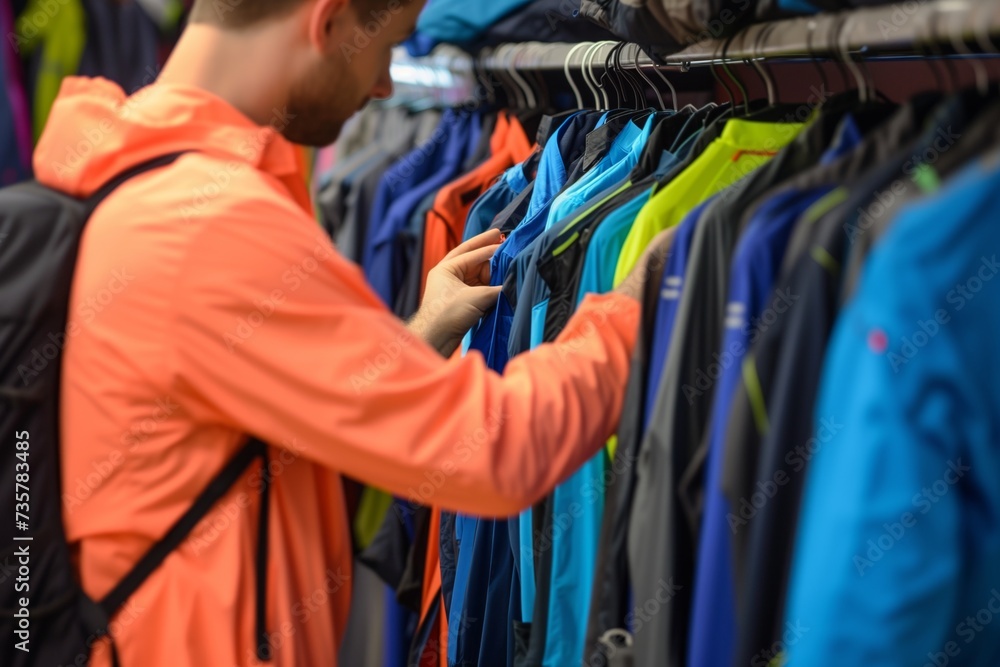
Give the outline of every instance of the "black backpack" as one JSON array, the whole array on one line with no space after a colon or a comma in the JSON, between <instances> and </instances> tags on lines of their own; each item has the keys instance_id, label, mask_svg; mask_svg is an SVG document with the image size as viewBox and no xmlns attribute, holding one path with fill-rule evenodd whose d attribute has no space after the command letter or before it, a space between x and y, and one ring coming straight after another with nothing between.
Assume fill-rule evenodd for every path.
<instances>
[{"instance_id":1,"label":"black backpack","mask_svg":"<svg viewBox=\"0 0 1000 667\"><path fill-rule=\"evenodd\" d=\"M32 181L0 190L0 453L0 517L3 524L0 563L0 665L11 667L86 666L93 642L109 634L109 624L115 613L258 458L262 460L261 508L256 559L256 643L258 659L267 661L271 654L265 628L265 594L270 481L265 443L251 438L199 496L193 505L104 599L94 601L82 591L72 567L62 521L59 430L60 375L71 285L83 228L96 207L121 184L141 173L173 163L183 153L175 153L145 162L117 176L87 200L80 200ZM118 657L112 640L112 663L118 666Z\"/></svg>"}]
</instances>

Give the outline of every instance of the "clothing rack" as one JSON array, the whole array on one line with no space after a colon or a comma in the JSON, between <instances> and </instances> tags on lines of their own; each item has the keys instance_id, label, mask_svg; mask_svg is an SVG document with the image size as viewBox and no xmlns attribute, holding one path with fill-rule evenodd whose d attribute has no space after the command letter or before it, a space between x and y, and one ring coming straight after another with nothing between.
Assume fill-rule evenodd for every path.
<instances>
[{"instance_id":1,"label":"clothing rack","mask_svg":"<svg viewBox=\"0 0 1000 667\"><path fill-rule=\"evenodd\" d=\"M662 62L655 62L634 44L623 49L622 62L627 66L686 71L690 68L763 59L774 60L845 59L849 56L867 59L964 56L993 57L1000 55L1000 44L992 41L1000 36L1000 0L931 0L921 3L903 3L754 24L742 29L730 38L705 39L665 58ZM530 43L504 45L483 51L475 58L456 50L437 52L426 58L411 59L402 50L394 62L394 68L426 68L422 81L428 82L448 76L462 80L464 92L474 90L475 72L500 73L522 71L556 72L560 70L603 69L616 42L572 44ZM409 85L422 85L415 78L396 80Z\"/></svg>"}]
</instances>

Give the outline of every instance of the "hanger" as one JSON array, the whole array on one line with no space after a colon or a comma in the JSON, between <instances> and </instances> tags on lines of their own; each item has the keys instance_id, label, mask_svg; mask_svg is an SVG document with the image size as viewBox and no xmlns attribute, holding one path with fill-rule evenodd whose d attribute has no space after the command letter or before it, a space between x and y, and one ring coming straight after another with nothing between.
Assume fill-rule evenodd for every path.
<instances>
[{"instance_id":1,"label":"hanger","mask_svg":"<svg viewBox=\"0 0 1000 667\"><path fill-rule=\"evenodd\" d=\"M606 71L610 73L610 80L616 80L620 87L619 90L621 97L619 105L620 108L635 107L637 103L637 97L634 88L634 83L629 80L627 76L622 70L620 66L620 53L625 42L618 42L612 48L605 60L605 65Z\"/></svg>"},{"instance_id":2,"label":"hanger","mask_svg":"<svg viewBox=\"0 0 1000 667\"><path fill-rule=\"evenodd\" d=\"M762 27L758 32L751 48L751 63L758 72L764 82L767 92L767 106L746 115L745 119L754 121L776 123L788 122L790 118L796 118L803 108L803 104L791 103L780 103L776 83L763 63L766 58L763 50L763 46L774 27L774 23ZM759 102L753 102L751 107L759 107Z\"/></svg>"},{"instance_id":3,"label":"hanger","mask_svg":"<svg viewBox=\"0 0 1000 667\"><path fill-rule=\"evenodd\" d=\"M849 46L850 24L856 17L852 14L848 13L833 23L834 30L836 37L831 43L833 50L837 57L834 59L845 82L845 88L849 88L848 78L845 73L849 71L853 77L858 91L858 100L862 105L870 103L876 97L884 102L892 104L877 88L866 66L863 53L860 56L861 64L855 61L850 52Z\"/></svg>"},{"instance_id":4,"label":"hanger","mask_svg":"<svg viewBox=\"0 0 1000 667\"><path fill-rule=\"evenodd\" d=\"M622 117L636 117L637 113L631 101L626 98L625 83L620 71L616 63L618 54L625 42L603 42L604 46L611 45L610 51L605 55L604 60L605 71L600 78L601 82L607 77L615 91L616 98L614 106L609 103L606 108L610 113L607 120ZM601 85L602 91L607 91L607 86ZM641 109L646 110L646 106L642 105Z\"/></svg>"},{"instance_id":5,"label":"hanger","mask_svg":"<svg viewBox=\"0 0 1000 667\"><path fill-rule=\"evenodd\" d=\"M965 23L960 20L958 26L953 29L950 36L951 45L957 54L965 56L972 70L973 79L976 83L976 89L983 98L990 94L990 73L965 41ZM970 8L969 13L973 20L972 26L979 25L974 12L982 6L977 4ZM990 25L988 21L983 21L982 26Z\"/></svg>"},{"instance_id":6,"label":"hanger","mask_svg":"<svg viewBox=\"0 0 1000 667\"><path fill-rule=\"evenodd\" d=\"M974 21L974 31L977 44L985 54L995 54L998 50L989 33L990 20L984 21ZM991 10L994 8L988 4L984 5Z\"/></svg>"},{"instance_id":7,"label":"hanger","mask_svg":"<svg viewBox=\"0 0 1000 667\"><path fill-rule=\"evenodd\" d=\"M735 38L735 34L726 39L722 47L722 57L721 61L722 67L727 76L731 79L736 86L742 96L743 103L744 115L749 115L750 111L749 100L747 92L745 87L739 79L733 74L728 65L727 52Z\"/></svg>"},{"instance_id":8,"label":"hanger","mask_svg":"<svg viewBox=\"0 0 1000 667\"><path fill-rule=\"evenodd\" d=\"M529 42L526 44L522 44L520 53L518 54L517 61L520 64L527 60L529 66L518 72L520 78L531 92L532 109L538 109L542 104L542 99L544 96L540 90L532 85L533 79L530 72L535 72L539 68L531 66L531 58L538 45L533 42Z\"/></svg>"},{"instance_id":9,"label":"hanger","mask_svg":"<svg viewBox=\"0 0 1000 667\"><path fill-rule=\"evenodd\" d=\"M488 105L495 106L497 102L495 87L492 80L488 78L486 69L481 56L472 59L472 71L478 85L476 93L478 96L481 89L486 98Z\"/></svg>"},{"instance_id":10,"label":"hanger","mask_svg":"<svg viewBox=\"0 0 1000 667\"><path fill-rule=\"evenodd\" d=\"M858 66L865 80L870 101L874 98L887 102L889 101L876 85L874 77L869 69L868 62L865 55L867 47L859 52L859 59Z\"/></svg>"},{"instance_id":11,"label":"hanger","mask_svg":"<svg viewBox=\"0 0 1000 667\"><path fill-rule=\"evenodd\" d=\"M590 92L591 100L585 100L581 108L592 109L596 109L599 105L599 94L593 84L588 75L587 62L594 48L594 44L583 44L585 50L581 58L580 67L580 71L584 82Z\"/></svg>"},{"instance_id":12,"label":"hanger","mask_svg":"<svg viewBox=\"0 0 1000 667\"><path fill-rule=\"evenodd\" d=\"M635 101L634 109L638 109L649 108L650 106L646 101L646 97L641 85L637 84L632 73L627 70L623 65L622 58L627 42L621 42L615 53L614 64L616 71L624 82L626 83Z\"/></svg>"},{"instance_id":13,"label":"hanger","mask_svg":"<svg viewBox=\"0 0 1000 667\"><path fill-rule=\"evenodd\" d=\"M548 88L541 73L541 68L534 67L528 70L528 75L537 87L533 88L538 94L539 100L539 110L543 112L549 111L553 108ZM536 42L530 42L526 48L526 57L538 57L539 59L548 52L549 46Z\"/></svg>"},{"instance_id":14,"label":"hanger","mask_svg":"<svg viewBox=\"0 0 1000 667\"><path fill-rule=\"evenodd\" d=\"M497 78L506 96L506 106L513 108L523 108L525 102L521 97L521 92L511 78L507 77L506 56L509 45L500 45L491 52L492 72Z\"/></svg>"},{"instance_id":15,"label":"hanger","mask_svg":"<svg viewBox=\"0 0 1000 667\"><path fill-rule=\"evenodd\" d=\"M587 43L579 43L574 46L567 54L564 64L564 74L574 94L578 109L584 109L584 103L579 89L570 74L570 63L576 51L587 47Z\"/></svg>"},{"instance_id":16,"label":"hanger","mask_svg":"<svg viewBox=\"0 0 1000 667\"><path fill-rule=\"evenodd\" d=\"M586 85L591 95L593 102L589 104L585 104L585 108L596 109L600 108L600 95L589 75L588 62L595 48L595 44L588 44L586 49L582 57L580 65L580 70Z\"/></svg>"},{"instance_id":17,"label":"hanger","mask_svg":"<svg viewBox=\"0 0 1000 667\"><path fill-rule=\"evenodd\" d=\"M615 62L615 66L617 70L628 84L632 93L635 97L635 104L632 108L633 120L638 124L644 123L651 115L663 113L662 107L657 108L648 102L646 94L642 86L637 82L633 74L622 64L622 54L625 52L626 42L622 42L616 54Z\"/></svg>"},{"instance_id":18,"label":"hanger","mask_svg":"<svg viewBox=\"0 0 1000 667\"><path fill-rule=\"evenodd\" d=\"M926 63L934 79L936 88L941 91L947 90L948 88L939 71L935 64L932 54L928 46L928 40L919 28L915 31L914 46Z\"/></svg>"},{"instance_id":19,"label":"hanger","mask_svg":"<svg viewBox=\"0 0 1000 667\"><path fill-rule=\"evenodd\" d=\"M618 107L612 107L607 88L603 82L604 75L607 74L607 70L599 77L594 74L594 64L601 61L597 59L601 56L602 50L609 46L613 49L617 42L610 40L606 40L599 43L600 45L591 61L591 75L601 92L605 105L605 110L610 110ZM616 100L616 105L621 101Z\"/></svg>"},{"instance_id":20,"label":"hanger","mask_svg":"<svg viewBox=\"0 0 1000 667\"><path fill-rule=\"evenodd\" d=\"M825 35L826 41L825 48L840 77L843 91L846 92L852 88L851 83L852 78L840 55L837 38L839 34L839 29L843 22L843 16L835 16L834 20L830 21Z\"/></svg>"},{"instance_id":21,"label":"hanger","mask_svg":"<svg viewBox=\"0 0 1000 667\"><path fill-rule=\"evenodd\" d=\"M502 106L509 106L508 102L511 97L503 79L497 70L496 63L497 63L496 48L488 47L481 52L480 57L479 68L483 76L483 84L487 89L488 95L492 94L497 99L497 103ZM505 99L501 101L497 96L498 89Z\"/></svg>"},{"instance_id":22,"label":"hanger","mask_svg":"<svg viewBox=\"0 0 1000 667\"><path fill-rule=\"evenodd\" d=\"M766 38L774 27L774 22L764 26L759 32L753 43L751 51L752 56L750 63L757 71L764 83L767 92L768 108L773 109L777 107L777 90L775 82L768 72L763 64L764 58L762 47L762 42L766 42ZM761 48L760 52L757 48Z\"/></svg>"},{"instance_id":23,"label":"hanger","mask_svg":"<svg viewBox=\"0 0 1000 667\"><path fill-rule=\"evenodd\" d=\"M616 81L616 72L613 71L613 61L615 53L619 47L619 43L615 43L605 56L604 61L604 70L599 78L603 82L606 78L610 83L615 95L616 108L620 108L626 106L625 101L624 86L619 88L620 81Z\"/></svg>"},{"instance_id":24,"label":"hanger","mask_svg":"<svg viewBox=\"0 0 1000 667\"><path fill-rule=\"evenodd\" d=\"M852 58L850 52L848 37L850 33L847 29L847 24L854 20L855 16L849 16L847 20L842 24L841 35L845 38L843 42L843 51L846 65L856 76L860 75L859 84L859 100L864 105L877 101L889 104L894 104L875 84L875 80L868 68L868 62L865 58L866 48L859 53L860 64Z\"/></svg>"},{"instance_id":25,"label":"hanger","mask_svg":"<svg viewBox=\"0 0 1000 667\"><path fill-rule=\"evenodd\" d=\"M940 17L940 12L939 8L936 4L932 4L928 9L927 20L927 44L933 54L939 59L946 73L950 92L955 92L958 88L961 80L955 67L950 58L946 56L944 50L941 46L942 41L941 36L937 34L937 24Z\"/></svg>"},{"instance_id":26,"label":"hanger","mask_svg":"<svg viewBox=\"0 0 1000 667\"><path fill-rule=\"evenodd\" d=\"M762 26L756 33L753 41L750 46L750 56L742 58L740 61L754 73L760 81L768 96L768 103L771 104L771 96L770 85L765 75L760 68L756 52L757 46L761 36L765 31L766 26Z\"/></svg>"},{"instance_id":27,"label":"hanger","mask_svg":"<svg viewBox=\"0 0 1000 667\"><path fill-rule=\"evenodd\" d=\"M507 52L506 65L506 71L508 75L514 83L519 93L519 98L524 101L521 106L522 110L534 108L535 105L534 94L527 82L518 70L517 63L521 49L521 44L512 44Z\"/></svg>"},{"instance_id":28,"label":"hanger","mask_svg":"<svg viewBox=\"0 0 1000 667\"><path fill-rule=\"evenodd\" d=\"M674 86L666 76L654 62L652 69L654 73L658 76L669 89L671 93L673 108L674 112L678 110L678 100L676 88ZM638 68L638 62L639 54L637 50L636 59L636 65ZM693 109L693 105L689 105Z\"/></svg>"},{"instance_id":29,"label":"hanger","mask_svg":"<svg viewBox=\"0 0 1000 667\"><path fill-rule=\"evenodd\" d=\"M973 72L976 88L980 95L985 97L989 94L990 84L990 78L989 73L985 66L968 45L965 38L965 24L961 21L958 26L951 34L951 43L956 53L967 57ZM986 21L980 22L973 20L973 25L982 25L988 38L988 31L984 27L990 24ZM973 19L977 18L974 12L982 5L974 5L969 12Z\"/></svg>"},{"instance_id":30,"label":"hanger","mask_svg":"<svg viewBox=\"0 0 1000 667\"><path fill-rule=\"evenodd\" d=\"M635 44L636 48L633 65L636 72L640 77L653 91L659 103L659 109L667 109L662 95L651 79L643 72L639 65L639 55L641 52L641 47ZM675 100L673 110L676 111L676 102Z\"/></svg>"},{"instance_id":31,"label":"hanger","mask_svg":"<svg viewBox=\"0 0 1000 667\"><path fill-rule=\"evenodd\" d=\"M610 105L606 92L600 87L600 84L594 74L593 64L598 52L605 46L606 42L595 42L588 50L584 57L583 70L590 89L594 97L595 103L594 108L598 110L605 110L609 109Z\"/></svg>"},{"instance_id":32,"label":"hanger","mask_svg":"<svg viewBox=\"0 0 1000 667\"><path fill-rule=\"evenodd\" d=\"M850 34L849 28L854 16L849 14L843 19L837 37L837 46L838 52L847 68L853 74L859 93L859 98L862 104L868 103L868 84L863 74L860 69L850 56L849 51L849 44L848 37Z\"/></svg>"},{"instance_id":33,"label":"hanger","mask_svg":"<svg viewBox=\"0 0 1000 667\"><path fill-rule=\"evenodd\" d=\"M735 115L735 98L732 90L726 82L719 75L715 68L715 64L718 59L718 51L713 47L712 59L709 65L710 71L716 83L725 89L729 102L729 108L728 113L731 115Z\"/></svg>"},{"instance_id":34,"label":"hanger","mask_svg":"<svg viewBox=\"0 0 1000 667\"><path fill-rule=\"evenodd\" d=\"M519 73L528 85L531 95L532 106L517 112L514 116L518 120L528 136L536 135L544 115L551 110L551 104L544 85L540 82L537 88L530 85L529 81L534 80L532 74L537 72L538 68L534 66L531 59L540 46L536 43L526 43L516 56L516 62L520 64L527 60L529 65Z\"/></svg>"},{"instance_id":35,"label":"hanger","mask_svg":"<svg viewBox=\"0 0 1000 667\"><path fill-rule=\"evenodd\" d=\"M518 61L523 52L523 46L519 44L514 44L511 47L507 71L523 94L526 103L524 108L529 109L537 108L537 102L535 94L528 83L520 73L517 68Z\"/></svg>"},{"instance_id":36,"label":"hanger","mask_svg":"<svg viewBox=\"0 0 1000 667\"><path fill-rule=\"evenodd\" d=\"M937 60L940 60L946 72L946 78L950 85L946 88L942 87L942 90L947 90L953 93L956 91L959 79L958 73L955 68L950 58L945 57L944 51L940 45L940 40L936 30L937 19L939 16L939 7L935 4L930 4L929 9L928 18L926 23L925 42L929 50ZM920 30L918 26L918 42Z\"/></svg>"},{"instance_id":37,"label":"hanger","mask_svg":"<svg viewBox=\"0 0 1000 667\"><path fill-rule=\"evenodd\" d=\"M823 91L830 91L829 81L824 68L821 64L813 47L813 39L817 24L816 20L810 19L807 25L808 28L806 41L807 51L811 62L819 75Z\"/></svg>"},{"instance_id":38,"label":"hanger","mask_svg":"<svg viewBox=\"0 0 1000 667\"><path fill-rule=\"evenodd\" d=\"M975 33L978 45L982 48L985 53L993 54L997 53L998 49L989 32L989 27L991 24L992 14L987 21L978 21L974 24L977 26ZM991 10L995 9L987 4L983 5Z\"/></svg>"}]
</instances>

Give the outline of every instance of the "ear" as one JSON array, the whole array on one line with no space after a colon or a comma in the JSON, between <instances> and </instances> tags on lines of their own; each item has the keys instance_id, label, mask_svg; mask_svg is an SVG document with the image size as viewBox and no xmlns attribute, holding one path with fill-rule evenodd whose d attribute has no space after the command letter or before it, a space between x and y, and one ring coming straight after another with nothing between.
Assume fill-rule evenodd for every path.
<instances>
[{"instance_id":1,"label":"ear","mask_svg":"<svg viewBox=\"0 0 1000 667\"><path fill-rule=\"evenodd\" d=\"M322 54L329 54L340 48L340 44L346 37L350 30L350 25L355 11L350 0L315 0L307 4L308 8L308 38L312 47Z\"/></svg>"}]
</instances>

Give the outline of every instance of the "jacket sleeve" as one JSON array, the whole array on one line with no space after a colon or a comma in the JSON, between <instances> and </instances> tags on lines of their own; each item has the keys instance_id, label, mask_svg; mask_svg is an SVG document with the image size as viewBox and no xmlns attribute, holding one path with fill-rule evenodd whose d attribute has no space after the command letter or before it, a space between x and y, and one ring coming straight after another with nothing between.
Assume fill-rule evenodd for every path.
<instances>
[{"instance_id":1,"label":"jacket sleeve","mask_svg":"<svg viewBox=\"0 0 1000 667\"><path fill-rule=\"evenodd\" d=\"M177 310L172 319L173 380L177 391L204 412L197 417L210 425L246 431L274 445L294 446L302 455L318 463L401 496L454 511L494 516L510 515L530 505L567 477L603 445L617 423L638 324L639 304L623 296L588 297L557 341L513 360L502 377L487 368L480 354L447 360L414 336L380 303L357 268L339 255L320 228L299 210L274 203L208 221L188 251L185 266L175 285Z\"/></svg>"},{"instance_id":2,"label":"jacket sleeve","mask_svg":"<svg viewBox=\"0 0 1000 667\"><path fill-rule=\"evenodd\" d=\"M952 619L976 611L961 609L960 591L974 582L961 572L969 557L961 498L968 490L970 456L963 456L963 428L974 420L967 407L977 402L951 380L964 364L946 326L933 342L933 351L922 351L912 362L896 355L902 343L934 309L899 307L899 286L914 284L913 271L876 272L885 267L871 259L868 294L844 309L828 349L816 412L814 436L803 444L787 443L788 474L807 474L798 523L785 618L788 666L876 665L891 667L931 663L928 658L962 635ZM873 350L868 338L873 331L885 336L889 346L885 352ZM927 289L929 303L940 294Z\"/></svg>"}]
</instances>

